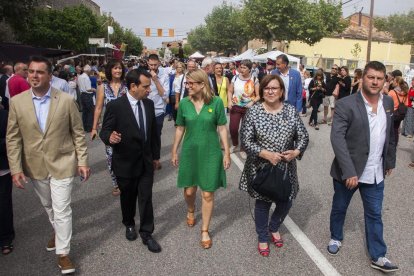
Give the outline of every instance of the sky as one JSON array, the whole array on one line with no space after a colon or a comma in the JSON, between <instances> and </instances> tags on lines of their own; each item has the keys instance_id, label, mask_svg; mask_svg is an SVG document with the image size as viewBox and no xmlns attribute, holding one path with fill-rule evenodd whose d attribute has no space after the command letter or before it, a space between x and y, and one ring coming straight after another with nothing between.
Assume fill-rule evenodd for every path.
<instances>
[{"instance_id":1,"label":"sky","mask_svg":"<svg viewBox=\"0 0 414 276\"><path fill-rule=\"evenodd\" d=\"M204 23L205 16L209 14L214 7L222 4L224 0L116 0L94 0L101 8L101 12L111 12L112 17L121 24L124 28L131 28L136 35L140 36L146 46L151 49L160 48L163 41L182 40L190 30L199 25ZM374 9L374 15L379 16L386 16L391 14L408 12L410 9L414 9L414 0L375 0ZM362 13L369 14L371 0L351 0L350 2L343 5L343 14L345 17L359 11L363 8ZM156 29L161 28L166 30L166 36L169 28L175 29L175 37L145 37L145 28L151 28L153 35L155 35ZM227 2L236 5L241 5L242 0L227 0ZM344 3L349 0L343 0Z\"/></svg>"}]
</instances>

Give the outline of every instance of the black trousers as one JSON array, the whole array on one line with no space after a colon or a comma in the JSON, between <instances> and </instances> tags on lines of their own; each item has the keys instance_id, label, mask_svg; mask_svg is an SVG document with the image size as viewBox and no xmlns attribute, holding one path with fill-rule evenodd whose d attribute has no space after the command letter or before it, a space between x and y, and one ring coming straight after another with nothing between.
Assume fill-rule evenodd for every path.
<instances>
[{"instance_id":1,"label":"black trousers","mask_svg":"<svg viewBox=\"0 0 414 276\"><path fill-rule=\"evenodd\" d=\"M122 221L125 226L135 226L136 203L138 198L138 203L140 219L140 223L139 234L144 238L154 232L154 219L152 199L153 174L149 175L145 174L137 178L125 178L117 176L117 182L121 192L120 198L123 221Z\"/></svg>"},{"instance_id":2,"label":"black trousers","mask_svg":"<svg viewBox=\"0 0 414 276\"><path fill-rule=\"evenodd\" d=\"M13 222L13 217L12 194L12 179L10 173L0 177L0 246L10 245L15 237Z\"/></svg>"},{"instance_id":3,"label":"black trousers","mask_svg":"<svg viewBox=\"0 0 414 276\"><path fill-rule=\"evenodd\" d=\"M309 122L314 124L315 126L317 125L318 115L318 111L320 104L319 102L315 101L311 101L311 105L312 109L310 120Z\"/></svg>"},{"instance_id":4,"label":"black trousers","mask_svg":"<svg viewBox=\"0 0 414 276\"><path fill-rule=\"evenodd\" d=\"M92 93L81 93L81 98L82 112L82 119L84 130L87 132L91 132L93 123L94 113L94 109L95 107L93 101L94 94Z\"/></svg>"}]
</instances>

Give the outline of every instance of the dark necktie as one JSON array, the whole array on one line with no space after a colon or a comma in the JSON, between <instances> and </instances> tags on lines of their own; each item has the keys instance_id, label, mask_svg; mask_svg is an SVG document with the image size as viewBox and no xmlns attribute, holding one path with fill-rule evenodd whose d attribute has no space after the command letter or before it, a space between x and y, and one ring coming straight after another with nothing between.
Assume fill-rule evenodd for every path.
<instances>
[{"instance_id":1,"label":"dark necktie","mask_svg":"<svg viewBox=\"0 0 414 276\"><path fill-rule=\"evenodd\" d=\"M146 141L146 139L145 127L143 113L142 108L139 100L137 103L138 108L138 112L139 128L140 132Z\"/></svg>"}]
</instances>

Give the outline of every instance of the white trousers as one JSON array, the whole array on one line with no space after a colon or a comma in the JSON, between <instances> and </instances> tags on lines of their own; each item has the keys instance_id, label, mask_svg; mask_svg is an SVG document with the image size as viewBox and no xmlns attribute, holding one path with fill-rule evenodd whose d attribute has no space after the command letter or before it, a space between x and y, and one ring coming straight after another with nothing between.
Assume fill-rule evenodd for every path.
<instances>
[{"instance_id":1,"label":"white trousers","mask_svg":"<svg viewBox=\"0 0 414 276\"><path fill-rule=\"evenodd\" d=\"M52 177L44 180L32 180L35 191L39 197L41 202L47 213L50 221L55 231L56 254L69 254L70 248L70 242L72 235L72 210L70 206L73 177L58 180Z\"/></svg>"}]
</instances>

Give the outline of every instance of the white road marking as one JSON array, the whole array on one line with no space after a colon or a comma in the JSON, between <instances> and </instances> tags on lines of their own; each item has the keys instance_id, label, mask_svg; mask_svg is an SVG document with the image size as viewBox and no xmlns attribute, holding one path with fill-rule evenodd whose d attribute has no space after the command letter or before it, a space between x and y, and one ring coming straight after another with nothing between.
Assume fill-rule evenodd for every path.
<instances>
[{"instance_id":1,"label":"white road marking","mask_svg":"<svg viewBox=\"0 0 414 276\"><path fill-rule=\"evenodd\" d=\"M301 246L311 259L317 266L322 273L327 276L339 276L341 275L330 263L305 234L301 230L288 215L284 220L284 224L288 230ZM244 165L242 161L238 157L235 153L231 154L231 158L236 166L243 172Z\"/></svg>"}]
</instances>

